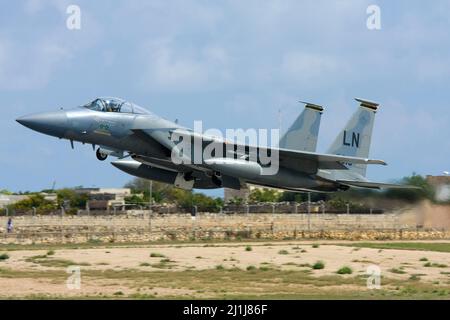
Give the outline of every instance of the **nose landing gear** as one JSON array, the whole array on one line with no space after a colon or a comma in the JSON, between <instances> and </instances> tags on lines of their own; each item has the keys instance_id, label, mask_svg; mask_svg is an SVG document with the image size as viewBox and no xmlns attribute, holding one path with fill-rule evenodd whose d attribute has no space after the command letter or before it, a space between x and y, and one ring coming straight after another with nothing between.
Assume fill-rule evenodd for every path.
<instances>
[{"instance_id":1,"label":"nose landing gear","mask_svg":"<svg viewBox=\"0 0 450 320\"><path fill-rule=\"evenodd\" d=\"M98 160L103 161L105 161L107 159L108 155L101 152L99 147L96 152L96 156Z\"/></svg>"}]
</instances>

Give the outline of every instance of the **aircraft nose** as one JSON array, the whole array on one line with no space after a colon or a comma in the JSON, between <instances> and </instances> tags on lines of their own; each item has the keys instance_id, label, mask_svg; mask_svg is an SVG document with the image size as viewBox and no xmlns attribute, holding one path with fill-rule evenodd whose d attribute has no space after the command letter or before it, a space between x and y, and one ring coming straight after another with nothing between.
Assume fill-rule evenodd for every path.
<instances>
[{"instance_id":1,"label":"aircraft nose","mask_svg":"<svg viewBox=\"0 0 450 320\"><path fill-rule=\"evenodd\" d=\"M34 114L21 117L15 120L19 123L35 131L54 136L59 137L63 137L65 132L67 129L67 117L65 111L59 111L55 112L51 112Z\"/></svg>"}]
</instances>

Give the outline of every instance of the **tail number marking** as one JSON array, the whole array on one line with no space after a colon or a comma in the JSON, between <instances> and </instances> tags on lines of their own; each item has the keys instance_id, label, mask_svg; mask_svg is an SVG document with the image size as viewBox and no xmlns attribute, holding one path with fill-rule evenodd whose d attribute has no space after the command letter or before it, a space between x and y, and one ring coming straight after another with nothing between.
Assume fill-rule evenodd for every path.
<instances>
[{"instance_id":1,"label":"tail number marking","mask_svg":"<svg viewBox=\"0 0 450 320\"><path fill-rule=\"evenodd\" d=\"M359 148L360 138L360 133L351 132L351 141L349 141L350 139L350 134L347 139L347 132L348 131L344 130L343 139L343 145L348 146Z\"/></svg>"}]
</instances>

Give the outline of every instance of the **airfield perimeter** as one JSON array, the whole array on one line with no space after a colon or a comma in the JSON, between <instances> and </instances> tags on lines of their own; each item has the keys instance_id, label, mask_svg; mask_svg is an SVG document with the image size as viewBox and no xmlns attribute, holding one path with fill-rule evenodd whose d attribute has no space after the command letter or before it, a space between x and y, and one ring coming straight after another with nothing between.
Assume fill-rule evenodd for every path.
<instances>
[{"instance_id":1,"label":"airfield perimeter","mask_svg":"<svg viewBox=\"0 0 450 320\"><path fill-rule=\"evenodd\" d=\"M177 243L127 244L99 243L38 245L0 245L0 298L126 298L141 299L225 298L276 299L280 298L305 299L313 298L324 299L450 299L450 240L422 241L385 241L369 242L347 241L268 241L204 241ZM381 270L381 289L368 289L366 269L371 265L379 266ZM67 266L80 266L81 274L80 289L68 289L66 282L68 277ZM352 274L337 274L342 267L350 267ZM319 261L323 262L323 269L320 269ZM341 269L345 273L350 269Z\"/></svg>"},{"instance_id":2,"label":"airfield perimeter","mask_svg":"<svg viewBox=\"0 0 450 320\"><path fill-rule=\"evenodd\" d=\"M242 214L235 215L201 214L194 220L187 214L98 216L14 216L14 233L0 232L0 298L57 298L206 299L261 298L324 299L450 299L450 223L449 206L423 205L399 212L374 215L352 214L335 215L325 214ZM381 270L381 289L367 288L368 267ZM67 279L75 280L67 268L80 267L79 289L67 285ZM6 225L6 217L0 217L0 225Z\"/></svg>"}]
</instances>

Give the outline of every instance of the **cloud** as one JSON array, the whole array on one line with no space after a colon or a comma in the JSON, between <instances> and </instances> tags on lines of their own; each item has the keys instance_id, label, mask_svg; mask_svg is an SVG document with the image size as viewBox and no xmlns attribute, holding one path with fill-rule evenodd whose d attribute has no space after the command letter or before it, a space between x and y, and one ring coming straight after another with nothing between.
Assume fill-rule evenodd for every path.
<instances>
[{"instance_id":1,"label":"cloud","mask_svg":"<svg viewBox=\"0 0 450 320\"><path fill-rule=\"evenodd\" d=\"M332 57L324 55L318 52L314 53L310 53L298 51L289 52L284 55L281 64L282 76L286 77L290 80L293 80L301 84L325 78L332 73L338 72L339 63Z\"/></svg>"},{"instance_id":2,"label":"cloud","mask_svg":"<svg viewBox=\"0 0 450 320\"><path fill-rule=\"evenodd\" d=\"M66 27L65 20L68 16L65 10L69 1L59 1L55 0L49 1L29 0L20 7L10 8L11 15L16 17L22 23L14 26L8 25L0 33L0 90L7 91L41 90L53 80L56 73L64 68L79 54L95 46L96 40L100 38L102 31L98 24L89 12L88 8L82 7L82 29L78 31L69 31ZM23 17L22 10L32 17ZM52 23L41 23L49 19Z\"/></svg>"},{"instance_id":3,"label":"cloud","mask_svg":"<svg viewBox=\"0 0 450 320\"><path fill-rule=\"evenodd\" d=\"M0 39L0 90L27 90L41 88L47 84L52 74L60 63L70 57L70 52L64 47L54 43L49 42L45 42L37 44L25 45L20 45L8 39Z\"/></svg>"},{"instance_id":4,"label":"cloud","mask_svg":"<svg viewBox=\"0 0 450 320\"><path fill-rule=\"evenodd\" d=\"M221 83L232 80L232 76L228 67L228 57L227 53L223 48L213 45L209 45L198 48L190 47L182 49L175 46L171 40L161 40L150 42L146 44L143 50L145 56L146 64L143 75L142 84L149 90L176 91L186 91L199 90L211 88Z\"/></svg>"}]
</instances>

